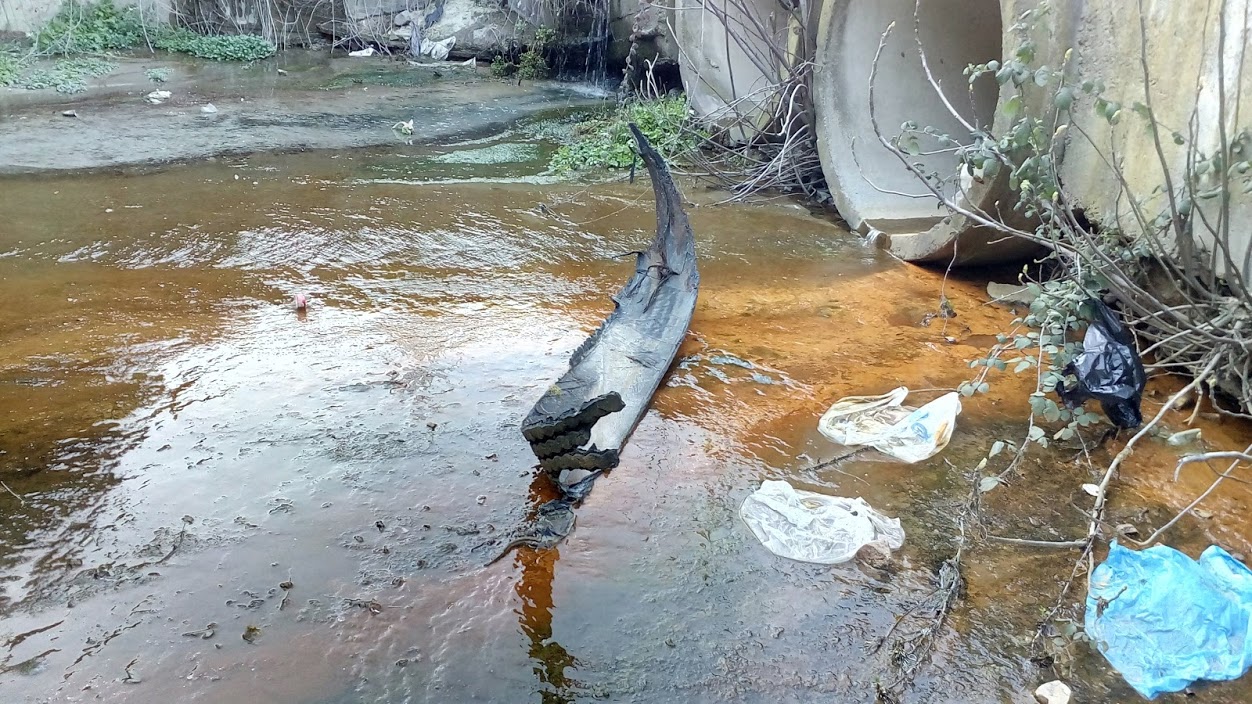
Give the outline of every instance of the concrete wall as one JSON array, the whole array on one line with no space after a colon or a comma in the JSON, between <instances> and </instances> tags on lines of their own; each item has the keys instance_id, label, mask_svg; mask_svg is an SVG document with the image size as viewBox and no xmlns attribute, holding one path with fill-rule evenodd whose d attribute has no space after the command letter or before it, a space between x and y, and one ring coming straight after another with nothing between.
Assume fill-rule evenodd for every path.
<instances>
[{"instance_id":1,"label":"concrete wall","mask_svg":"<svg viewBox=\"0 0 1252 704\"><path fill-rule=\"evenodd\" d=\"M63 0L0 0L0 31L10 32L27 33L34 31L51 19L60 9Z\"/></svg>"},{"instance_id":2,"label":"concrete wall","mask_svg":"<svg viewBox=\"0 0 1252 704\"><path fill-rule=\"evenodd\" d=\"M1168 169L1176 188L1181 180L1188 150L1211 154L1220 151L1222 132L1231 135L1252 125L1252 59L1247 28L1252 27L1252 0L1227 0L1225 10L1226 37L1219 41L1222 0L1142 0L1147 25L1146 44L1140 40L1138 0L1087 0L1082 3L1072 36L1078 76L1106 83L1105 98L1119 101L1125 107L1120 122L1115 126L1096 115L1088 100L1077 107L1074 120L1099 148L1071 130L1062 166L1062 180L1095 220L1114 218L1127 212L1126 198L1105 159L1116 154L1133 198L1148 200L1144 210L1155 215L1165 204L1153 191L1165 183L1165 173L1144 120L1130 108L1135 102L1150 103L1159 123L1165 126L1161 141ZM1236 266L1246 274L1252 269L1252 198L1239 187L1232 202L1233 245ZM1189 133L1188 124L1195 125L1194 141L1182 147L1173 143L1168 130ZM1065 48L1062 42L1050 42L1048 55L1059 58ZM1150 78L1145 87L1140 57L1145 58ZM1224 84L1225 124L1221 124L1221 89ZM1133 229L1132 218L1118 217L1124 228Z\"/></svg>"},{"instance_id":3,"label":"concrete wall","mask_svg":"<svg viewBox=\"0 0 1252 704\"><path fill-rule=\"evenodd\" d=\"M29 34L36 31L54 17L64 4L64 0L0 0L0 32L10 32ZM166 21L170 15L174 0L114 0L114 4L119 7L138 6L149 16L159 21Z\"/></svg>"}]
</instances>

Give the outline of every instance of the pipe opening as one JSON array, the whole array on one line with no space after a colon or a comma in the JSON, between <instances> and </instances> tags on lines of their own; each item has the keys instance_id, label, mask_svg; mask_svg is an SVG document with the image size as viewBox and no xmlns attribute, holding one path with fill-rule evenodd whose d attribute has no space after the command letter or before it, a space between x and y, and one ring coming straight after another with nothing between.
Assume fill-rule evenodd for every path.
<instances>
[{"instance_id":1,"label":"pipe opening","mask_svg":"<svg viewBox=\"0 0 1252 704\"><path fill-rule=\"evenodd\" d=\"M920 127L931 126L964 142L969 131L953 116L933 88L920 59L914 29L914 0L879 0L875 2L834 2L827 0L819 24L815 84L820 152L824 171L837 207L853 228L864 232L871 228L890 234L925 231L947 214L933 197L914 198L899 194L926 194L925 188L875 136L869 113L869 74L882 32L893 20L896 24L880 58L874 93L879 129L889 138L899 135L901 125L910 120ZM979 80L971 92L964 70L969 65L1000 58L1002 27L999 0L930 0L921 3L919 32L933 79L942 86L950 104L968 121L988 128L993 123L999 88L992 80ZM942 174L954 174L958 163L951 152L911 158Z\"/></svg>"}]
</instances>

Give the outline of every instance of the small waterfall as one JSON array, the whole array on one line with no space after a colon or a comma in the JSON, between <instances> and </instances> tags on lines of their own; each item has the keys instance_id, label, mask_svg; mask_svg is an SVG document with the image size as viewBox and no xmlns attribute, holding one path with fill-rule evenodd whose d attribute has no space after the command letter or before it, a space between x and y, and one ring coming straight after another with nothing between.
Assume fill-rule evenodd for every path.
<instances>
[{"instance_id":1,"label":"small waterfall","mask_svg":"<svg viewBox=\"0 0 1252 704\"><path fill-rule=\"evenodd\" d=\"M599 86L606 86L610 81L608 74L607 58L610 40L610 0L576 0L563 6L557 16L560 24L561 46L555 59L555 72L563 78L577 80Z\"/></svg>"}]
</instances>

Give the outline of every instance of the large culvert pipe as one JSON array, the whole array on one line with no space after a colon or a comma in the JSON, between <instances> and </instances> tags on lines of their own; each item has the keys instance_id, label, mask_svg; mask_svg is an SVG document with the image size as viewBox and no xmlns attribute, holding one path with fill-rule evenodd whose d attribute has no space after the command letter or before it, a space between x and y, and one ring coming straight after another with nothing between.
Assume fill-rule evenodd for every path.
<instances>
[{"instance_id":1,"label":"large culvert pipe","mask_svg":"<svg viewBox=\"0 0 1252 704\"><path fill-rule=\"evenodd\" d=\"M745 139L769 117L770 97L788 67L784 58L791 30L789 14L778 11L777 0L675 0L673 12L674 33L684 87L693 110L703 119L722 128L731 128L731 138Z\"/></svg>"},{"instance_id":2,"label":"large culvert pipe","mask_svg":"<svg viewBox=\"0 0 1252 704\"><path fill-rule=\"evenodd\" d=\"M920 59L914 27L915 0L826 0L818 20L814 96L819 151L823 170L837 208L855 231L887 235L891 252L908 261L980 264L1018 259L1038 249L1033 244L985 232L958 218L952 218L896 156L880 144L872 125L869 104L869 76L881 35L892 22L896 23L882 53L874 89L875 111L880 128L889 139L909 120L964 140L968 133L930 84ZM950 102L966 121L986 126L994 123L998 96L995 81L978 81L971 93L964 68L1001 57L1003 28L1000 0L926 0L920 3L919 34L933 78L942 86ZM975 185L970 191L970 199L996 213L994 202L1004 200L1002 212L1013 211L1004 181ZM955 174L958 164L955 156L947 153L916 157L928 170Z\"/></svg>"}]
</instances>

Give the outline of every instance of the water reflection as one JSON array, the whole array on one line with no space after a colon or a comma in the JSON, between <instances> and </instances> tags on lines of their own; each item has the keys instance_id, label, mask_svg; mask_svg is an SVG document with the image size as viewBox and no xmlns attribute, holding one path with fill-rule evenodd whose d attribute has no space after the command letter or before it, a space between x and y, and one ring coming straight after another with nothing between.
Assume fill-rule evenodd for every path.
<instances>
[{"instance_id":1,"label":"water reflection","mask_svg":"<svg viewBox=\"0 0 1252 704\"><path fill-rule=\"evenodd\" d=\"M828 224L790 207L702 207L716 198L689 187L704 280L684 357L632 438L620 468L579 507L580 527L555 550L522 549L488 570L473 546L530 517L553 495L517 429L518 421L605 313L631 265L614 257L650 240L655 221L648 185L388 184L387 165L359 152L336 161L324 155L261 156L123 179L108 175L2 184L13 203L0 239L0 449L0 475L22 499L0 492L1 642L56 623L15 646L6 667L59 648L23 672L0 671L0 688L35 701L94 696L120 704L155 701L380 702L635 700L705 702L807 700L826 693L842 701L867 701L878 666L862 649L929 588L931 568L950 553L951 511L969 489L941 460L974 466L1023 397L1008 379L969 405L945 457L921 466L853 461L822 478L824 490L856 494L907 524L900 571L891 581L777 560L739 525L737 506L761 478L798 478L799 456L827 453L814 421L834 398L889 389L951 387L1009 315L986 305L978 287L950 279L947 294L960 315L943 336L906 314L934 301L941 277L898 266ZM1007 636L1032 629L1042 588L1062 559L971 555L970 594L911 701L998 702L1023 691L1037 673ZM1055 498L1082 485L1067 465L1050 457L1004 496L1031 497L1031 516L1055 525L1083 519ZM194 518L176 555L154 568L179 535L183 514ZM213 641L183 636L212 622L224 626ZM288 304L297 290L315 299L303 317ZM137 655L142 685L119 681ZM254 644L238 637L252 623L264 633ZM113 578L146 563L134 580ZM292 603L277 605L290 580Z\"/></svg>"},{"instance_id":2,"label":"water reflection","mask_svg":"<svg viewBox=\"0 0 1252 704\"><path fill-rule=\"evenodd\" d=\"M517 612L520 631L528 640L527 653L534 663L533 672L541 686L537 691L545 704L566 704L575 700L577 683L566 671L577 667L577 659L554 639L553 624L554 607L553 588L560 551L559 545L549 549L518 548L513 564L520 565L520 575L513 589L521 602ZM529 488L527 522L536 520L540 506L560 496L544 472L537 472Z\"/></svg>"}]
</instances>

